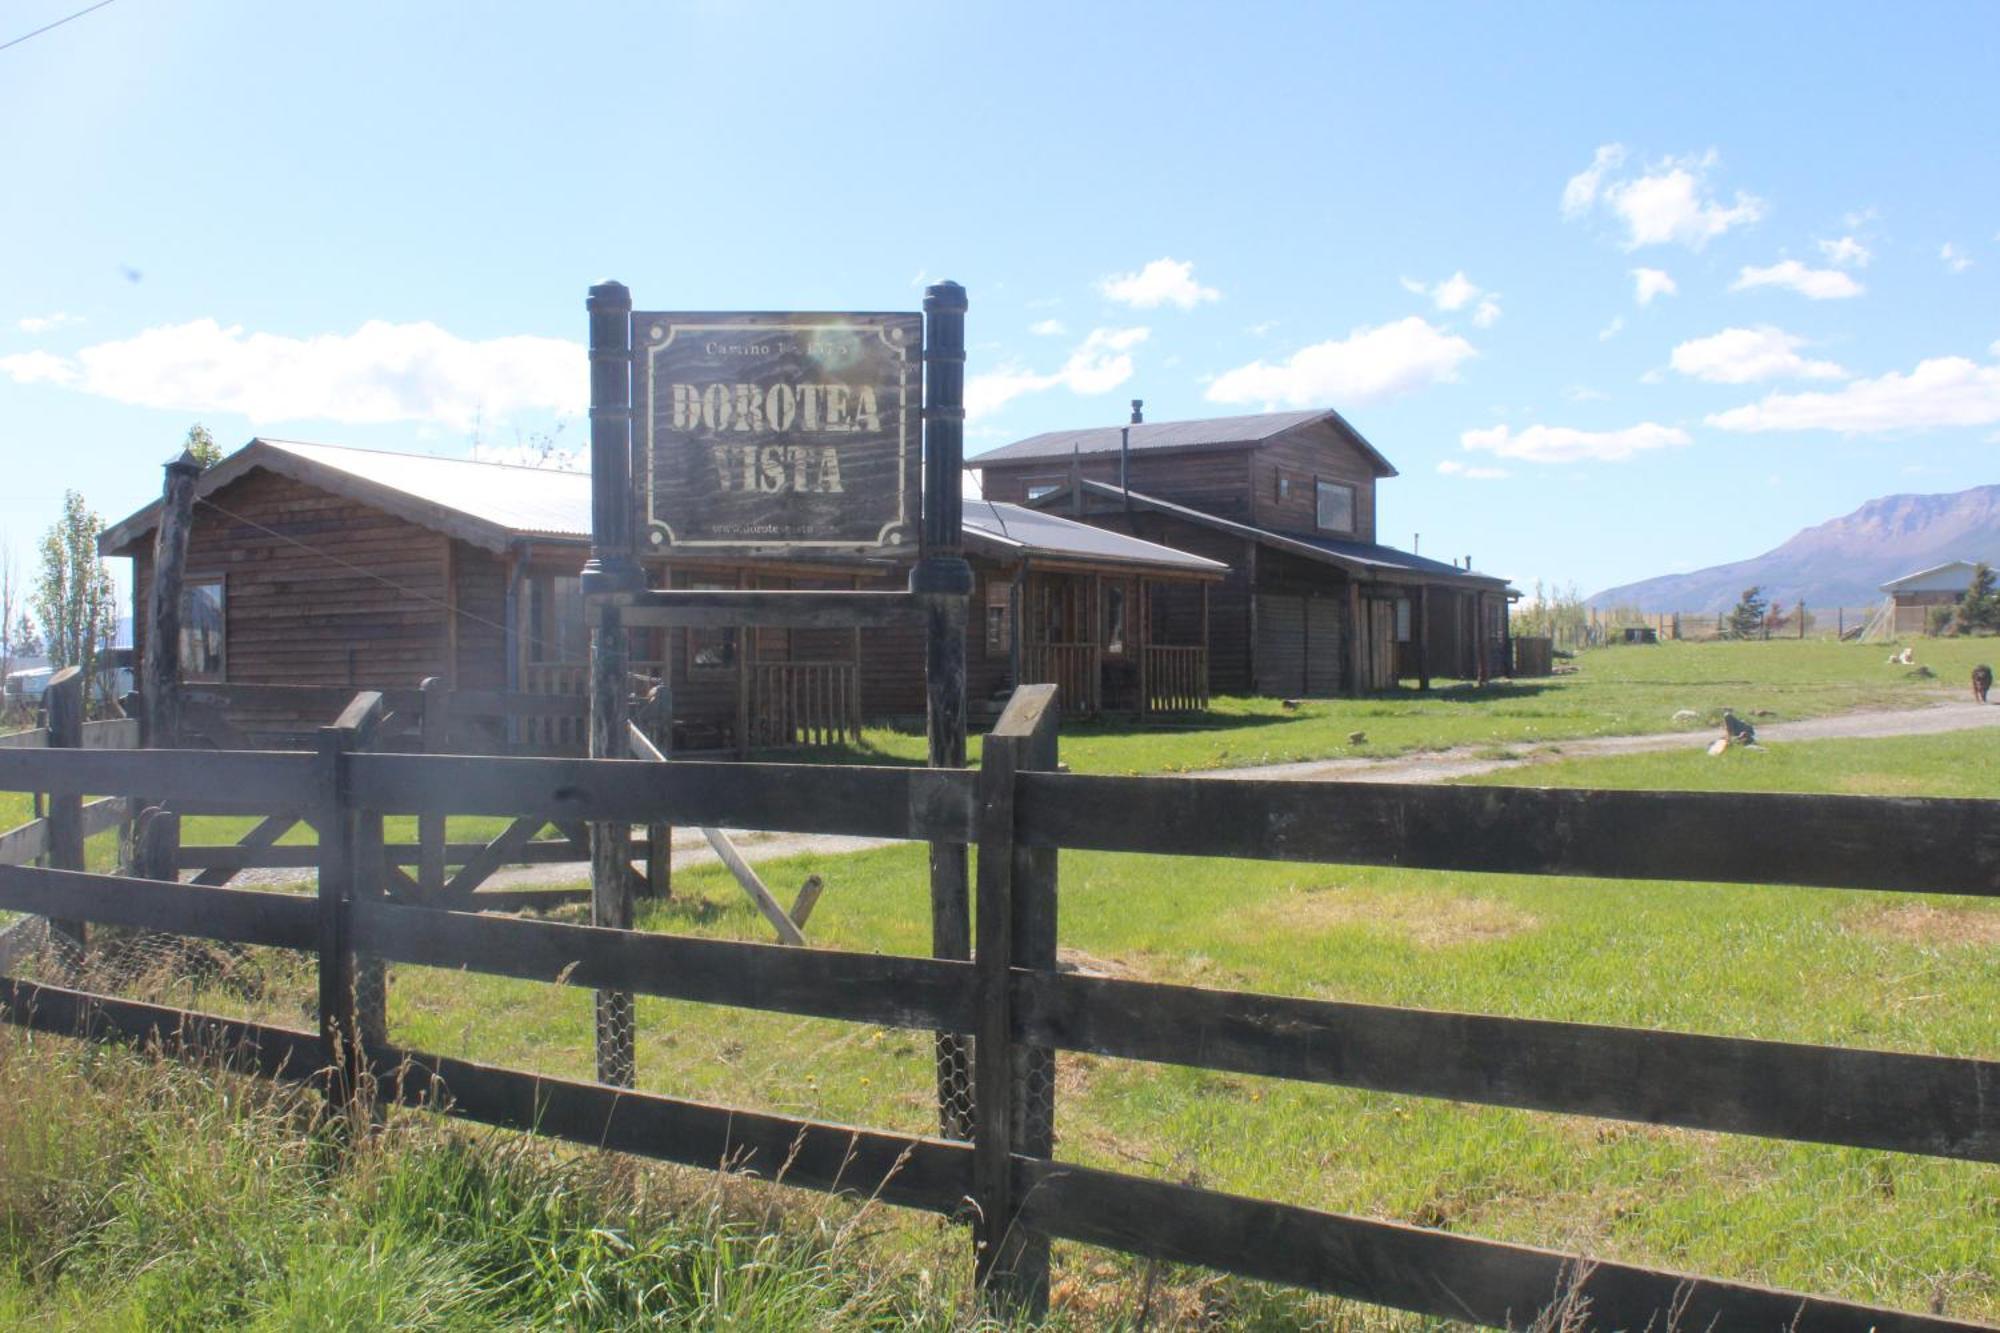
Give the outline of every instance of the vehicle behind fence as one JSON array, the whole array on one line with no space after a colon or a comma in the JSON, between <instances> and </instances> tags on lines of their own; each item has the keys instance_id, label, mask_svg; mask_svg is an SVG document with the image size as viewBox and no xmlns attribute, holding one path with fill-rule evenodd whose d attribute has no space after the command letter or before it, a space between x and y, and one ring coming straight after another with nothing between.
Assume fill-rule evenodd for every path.
<instances>
[{"instance_id":1,"label":"vehicle behind fence","mask_svg":"<svg viewBox=\"0 0 2000 1333\"><path fill-rule=\"evenodd\" d=\"M1751 883L2000 895L2000 801L1558 790L1088 776L1058 772L1055 687L1017 690L973 770L387 754L370 748L388 710L380 696L359 696L309 751L213 752L0 748L0 789L50 794L43 834L0 844L0 908L61 921L79 938L93 921L306 953L318 964L318 1025L309 1030L240 1021L13 975L0 979L6 1020L35 1029L228 1053L264 1075L315 1081L339 1102L369 1097L699 1167L725 1167L963 1219L977 1272L995 1304L1037 1313L1047 1305L1052 1237L1496 1327L1519 1327L1567 1295L1586 1327L1727 1329L1944 1330L1977 1325L1266 1201L1079 1164L1057 1155L1057 1061L1073 1052L1516 1108L1991 1163L2000 1161L2000 1062L1326 1001L1091 976L1057 969L1060 849L1659 881ZM471 903L398 873L381 832L385 815L480 815L619 830L657 822L977 845L977 945L971 961L765 945L478 914ZM397 1045L384 1017L383 963L458 968L540 982L958 1035L973 1040L973 1112L965 1139L879 1131L508 1069ZM318 830L314 896L85 872L75 813L84 794L310 823Z\"/></svg>"}]
</instances>

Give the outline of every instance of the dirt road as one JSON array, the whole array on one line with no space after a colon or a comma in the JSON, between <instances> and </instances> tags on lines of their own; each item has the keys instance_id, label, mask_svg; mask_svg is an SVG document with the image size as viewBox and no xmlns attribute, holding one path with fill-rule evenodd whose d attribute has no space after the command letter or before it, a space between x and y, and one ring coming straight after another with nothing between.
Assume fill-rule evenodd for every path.
<instances>
[{"instance_id":1,"label":"dirt road","mask_svg":"<svg viewBox=\"0 0 2000 1333\"><path fill-rule=\"evenodd\" d=\"M1446 750L1404 754L1382 759L1348 758L1201 772L1194 776L1222 780L1271 778L1382 783L1440 782L1535 764L1587 756L1628 754L1705 747L1721 734L1715 727L1701 726L1678 732L1563 740L1540 746L1506 746L1509 757L1495 757L1492 747L1460 747ZM1787 723L1757 724L1760 741L1775 743L1842 738L1874 738L1938 734L1982 727L2000 727L2000 706L1982 706L1968 700L1945 702L1922 709L1857 712Z\"/></svg>"}]
</instances>

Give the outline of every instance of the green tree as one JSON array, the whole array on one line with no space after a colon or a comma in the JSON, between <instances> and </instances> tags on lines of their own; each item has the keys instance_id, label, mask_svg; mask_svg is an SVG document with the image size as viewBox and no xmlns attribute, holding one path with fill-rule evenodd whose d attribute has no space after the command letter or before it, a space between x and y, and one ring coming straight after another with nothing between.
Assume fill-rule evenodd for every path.
<instances>
[{"instance_id":1,"label":"green tree","mask_svg":"<svg viewBox=\"0 0 2000 1333\"><path fill-rule=\"evenodd\" d=\"M1970 585L1958 603L1955 620L1961 633L1986 632L2000 632L2000 590L1996 589L1995 572L1989 564L1982 561L1975 565Z\"/></svg>"},{"instance_id":2,"label":"green tree","mask_svg":"<svg viewBox=\"0 0 2000 1333\"><path fill-rule=\"evenodd\" d=\"M1726 636L1735 639L1748 639L1758 637L1762 632L1768 609L1768 602L1761 594L1761 586L1752 586L1742 592L1739 602L1726 618L1725 625Z\"/></svg>"},{"instance_id":3,"label":"green tree","mask_svg":"<svg viewBox=\"0 0 2000 1333\"><path fill-rule=\"evenodd\" d=\"M110 646L116 627L115 588L110 572L96 551L103 524L77 491L66 491L61 519L46 533L41 546L42 567L33 598L51 664L55 667L79 666L88 685L95 687L99 655Z\"/></svg>"},{"instance_id":4,"label":"green tree","mask_svg":"<svg viewBox=\"0 0 2000 1333\"><path fill-rule=\"evenodd\" d=\"M217 445L208 429L198 422L189 427L184 447L204 469L220 461L224 455L222 449Z\"/></svg>"}]
</instances>

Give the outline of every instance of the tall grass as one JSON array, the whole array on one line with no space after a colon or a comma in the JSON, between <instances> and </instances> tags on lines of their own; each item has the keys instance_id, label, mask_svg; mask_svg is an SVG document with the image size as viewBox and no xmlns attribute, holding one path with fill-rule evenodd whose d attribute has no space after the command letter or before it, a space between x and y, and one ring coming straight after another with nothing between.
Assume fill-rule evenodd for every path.
<instances>
[{"instance_id":1,"label":"tall grass","mask_svg":"<svg viewBox=\"0 0 2000 1333\"><path fill-rule=\"evenodd\" d=\"M569 1151L526 1136L466 1131L418 1114L352 1140L321 1118L312 1094L127 1052L0 1032L0 1326L64 1329L618 1329L639 1327L794 1329L962 1329L974 1324L956 1264L937 1253L880 1246L872 1208L795 1197L712 1174L643 1169L621 1158Z\"/></svg>"}]
</instances>

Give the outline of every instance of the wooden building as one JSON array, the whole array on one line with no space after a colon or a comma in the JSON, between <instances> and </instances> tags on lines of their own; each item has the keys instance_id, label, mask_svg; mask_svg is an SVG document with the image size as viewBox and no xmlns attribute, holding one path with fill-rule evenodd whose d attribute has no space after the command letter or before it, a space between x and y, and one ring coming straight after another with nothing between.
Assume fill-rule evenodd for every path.
<instances>
[{"instance_id":1,"label":"wooden building","mask_svg":"<svg viewBox=\"0 0 2000 1333\"><path fill-rule=\"evenodd\" d=\"M1320 696L1378 691L1410 677L1427 686L1432 677L1488 678L1508 672L1508 606L1519 594L1499 579L1378 543L1375 488L1397 470L1335 411L1316 410L1051 432L968 459L989 498L1065 514L1078 521L1207 556L1230 566L1212 598L1207 629L1211 679L1217 692Z\"/></svg>"},{"instance_id":2,"label":"wooden building","mask_svg":"<svg viewBox=\"0 0 2000 1333\"><path fill-rule=\"evenodd\" d=\"M1956 607L1970 587L1976 563L1968 560L1955 560L1910 573L1880 585L1888 599L1889 631L1893 637L1928 633L1933 607Z\"/></svg>"},{"instance_id":3,"label":"wooden building","mask_svg":"<svg viewBox=\"0 0 2000 1333\"><path fill-rule=\"evenodd\" d=\"M591 500L588 474L256 438L199 477L189 552L181 661L185 678L234 683L407 687L437 675L463 689L584 694L589 656L578 574L588 550ZM1023 507L967 501L964 540L977 580L967 653L973 706L1004 696L1015 681L1062 683L1068 710L1198 708L1208 696L1200 613L1206 590L1228 572L1221 562ZM677 744L690 750L783 745L853 733L864 719L921 719L925 704L920 630L633 630L633 672L672 684ZM655 587L894 588L907 582L908 565L653 557L646 567ZM100 552L133 559L133 605L143 608L150 583L157 502L107 529ZM537 748L581 750L584 737L580 718L532 724Z\"/></svg>"}]
</instances>

